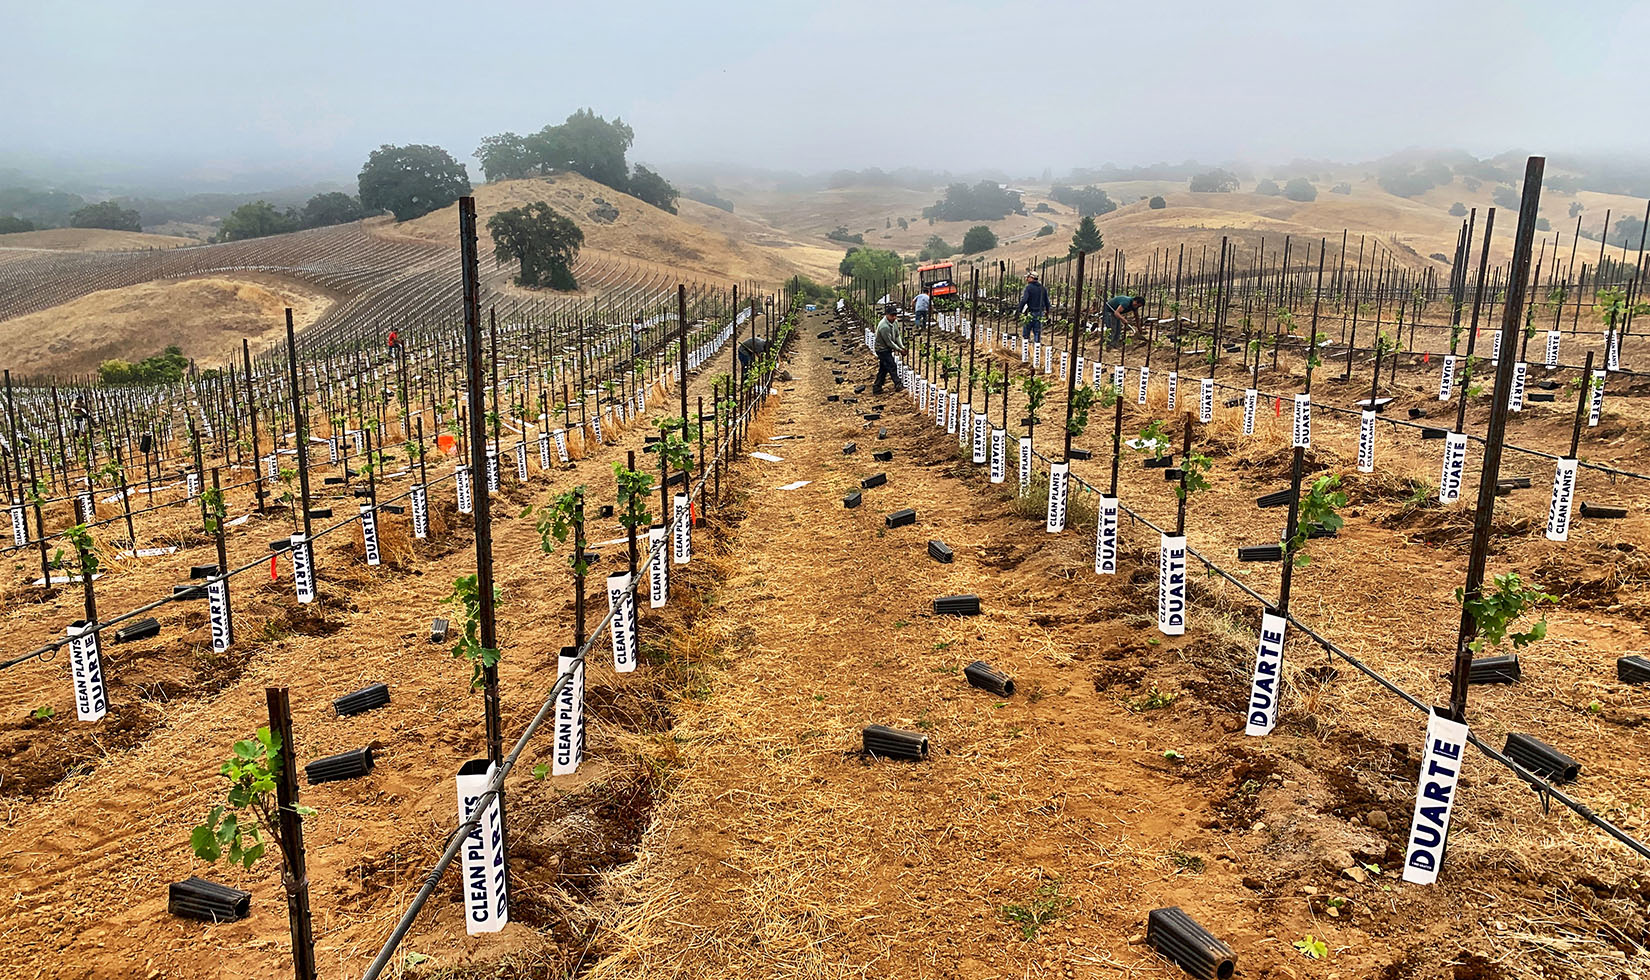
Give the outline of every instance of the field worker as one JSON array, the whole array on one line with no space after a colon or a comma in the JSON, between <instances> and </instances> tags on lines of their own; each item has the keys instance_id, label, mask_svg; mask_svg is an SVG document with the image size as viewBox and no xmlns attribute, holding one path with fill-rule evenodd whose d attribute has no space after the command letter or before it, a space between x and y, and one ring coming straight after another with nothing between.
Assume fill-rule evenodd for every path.
<instances>
[{"instance_id":1,"label":"field worker","mask_svg":"<svg viewBox=\"0 0 1650 980\"><path fill-rule=\"evenodd\" d=\"M1028 318L1024 322L1022 335L1040 343L1041 330L1043 318L1051 309L1049 295L1045 287L1040 283L1039 274L1034 271L1027 273L1027 283L1022 295L1019 308L1022 315Z\"/></svg>"},{"instance_id":2,"label":"field worker","mask_svg":"<svg viewBox=\"0 0 1650 980\"><path fill-rule=\"evenodd\" d=\"M398 344L398 334L396 330L392 329L388 332L387 341L387 346L390 350L394 350Z\"/></svg>"},{"instance_id":3,"label":"field worker","mask_svg":"<svg viewBox=\"0 0 1650 980\"><path fill-rule=\"evenodd\" d=\"M634 319L632 330L633 350L633 360L639 359L640 340L646 328L643 324L641 315L637 315Z\"/></svg>"},{"instance_id":4,"label":"field worker","mask_svg":"<svg viewBox=\"0 0 1650 980\"><path fill-rule=\"evenodd\" d=\"M72 402L70 410L73 431L76 436L83 436L87 435L90 423L90 415L84 395L77 395Z\"/></svg>"},{"instance_id":5,"label":"field worker","mask_svg":"<svg viewBox=\"0 0 1650 980\"><path fill-rule=\"evenodd\" d=\"M915 325L919 330L926 326L927 319L931 306L931 299L925 288L919 291L914 302Z\"/></svg>"},{"instance_id":6,"label":"field worker","mask_svg":"<svg viewBox=\"0 0 1650 980\"><path fill-rule=\"evenodd\" d=\"M892 378L896 391L903 391L904 387L899 375L894 356L896 351L902 354L906 352L897 322L896 306L889 305L884 308L884 315L877 325L875 336L875 350L878 360L879 367L872 389L873 394L882 394L885 379Z\"/></svg>"},{"instance_id":7,"label":"field worker","mask_svg":"<svg viewBox=\"0 0 1650 980\"><path fill-rule=\"evenodd\" d=\"M767 352L772 344L765 337L755 336L744 340L738 345L737 356L741 367L748 370L754 361L756 357Z\"/></svg>"},{"instance_id":8,"label":"field worker","mask_svg":"<svg viewBox=\"0 0 1650 980\"><path fill-rule=\"evenodd\" d=\"M1117 295L1106 301L1103 310L1103 323L1107 330L1110 342L1118 344L1121 340L1124 316L1132 316L1134 327L1137 333L1144 332L1140 317L1146 303L1142 296Z\"/></svg>"}]
</instances>

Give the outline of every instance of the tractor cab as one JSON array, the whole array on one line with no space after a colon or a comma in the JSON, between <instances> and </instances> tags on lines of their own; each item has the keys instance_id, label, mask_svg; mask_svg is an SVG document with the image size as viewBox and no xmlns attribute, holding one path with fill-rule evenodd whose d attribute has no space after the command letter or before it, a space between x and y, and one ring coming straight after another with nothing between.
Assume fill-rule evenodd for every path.
<instances>
[{"instance_id":1,"label":"tractor cab","mask_svg":"<svg viewBox=\"0 0 1650 980\"><path fill-rule=\"evenodd\" d=\"M957 295L958 290L953 280L953 262L944 262L918 267L919 282L923 290L935 299Z\"/></svg>"}]
</instances>

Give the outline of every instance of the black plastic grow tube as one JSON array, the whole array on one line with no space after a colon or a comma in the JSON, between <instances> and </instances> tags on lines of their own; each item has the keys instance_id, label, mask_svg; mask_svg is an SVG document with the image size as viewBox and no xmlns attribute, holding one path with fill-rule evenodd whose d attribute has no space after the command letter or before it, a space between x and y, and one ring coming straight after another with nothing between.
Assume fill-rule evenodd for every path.
<instances>
[{"instance_id":1,"label":"black plastic grow tube","mask_svg":"<svg viewBox=\"0 0 1650 980\"><path fill-rule=\"evenodd\" d=\"M1649 861L1650 847L1598 815L1584 803L1571 797L1547 781L1525 769L1469 731L1468 741L1491 759L1505 766L1526 783L1541 798L1544 811L1555 800ZM1424 714L1430 714L1431 707L1303 622L1291 612L1283 615L1287 621L1333 656L1337 656ZM1188 555L1256 601L1265 609L1275 609L1275 604L1188 545L1186 549ZM1134 521L1162 534L1163 530L1119 501L1119 508ZM1096 489L1075 474L1070 474L1073 481L1092 492ZM1051 461L1040 452L1034 450L1034 456L1046 463Z\"/></svg>"}]
</instances>

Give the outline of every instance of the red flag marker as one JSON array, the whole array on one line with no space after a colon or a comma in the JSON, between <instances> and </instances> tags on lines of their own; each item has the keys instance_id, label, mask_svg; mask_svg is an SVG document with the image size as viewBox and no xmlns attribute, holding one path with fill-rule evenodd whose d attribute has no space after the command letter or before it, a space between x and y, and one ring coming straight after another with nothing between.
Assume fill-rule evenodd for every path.
<instances>
[{"instance_id":1,"label":"red flag marker","mask_svg":"<svg viewBox=\"0 0 1650 980\"><path fill-rule=\"evenodd\" d=\"M270 573L272 581L278 581L277 555L272 554L271 557Z\"/></svg>"},{"instance_id":2,"label":"red flag marker","mask_svg":"<svg viewBox=\"0 0 1650 980\"><path fill-rule=\"evenodd\" d=\"M1274 398L1274 403L1275 417L1281 417L1281 398Z\"/></svg>"}]
</instances>

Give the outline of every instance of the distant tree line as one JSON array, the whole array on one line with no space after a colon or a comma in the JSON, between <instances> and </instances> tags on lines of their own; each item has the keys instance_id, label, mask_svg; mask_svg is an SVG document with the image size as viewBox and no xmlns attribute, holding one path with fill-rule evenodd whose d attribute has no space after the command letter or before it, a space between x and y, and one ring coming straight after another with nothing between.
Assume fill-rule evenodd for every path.
<instances>
[{"instance_id":1,"label":"distant tree line","mask_svg":"<svg viewBox=\"0 0 1650 980\"><path fill-rule=\"evenodd\" d=\"M587 108L575 111L560 125L547 125L539 131L525 136L510 132L484 138L475 153L487 181L533 177L568 171L579 173L596 182L631 195L670 213L676 213L677 189L656 172L639 164L628 166L625 157L635 138L632 128L617 118L610 122Z\"/></svg>"},{"instance_id":2,"label":"distant tree line","mask_svg":"<svg viewBox=\"0 0 1650 980\"><path fill-rule=\"evenodd\" d=\"M681 193L681 196L693 201L723 210L730 213L734 212L734 204L731 200L721 197L714 186L707 187L691 187Z\"/></svg>"},{"instance_id":3,"label":"distant tree line","mask_svg":"<svg viewBox=\"0 0 1650 980\"><path fill-rule=\"evenodd\" d=\"M362 219L366 213L357 197L341 192L329 192L313 196L301 210L289 207L283 210L262 199L235 208L222 220L215 240L221 242L241 240L351 222Z\"/></svg>"}]
</instances>

